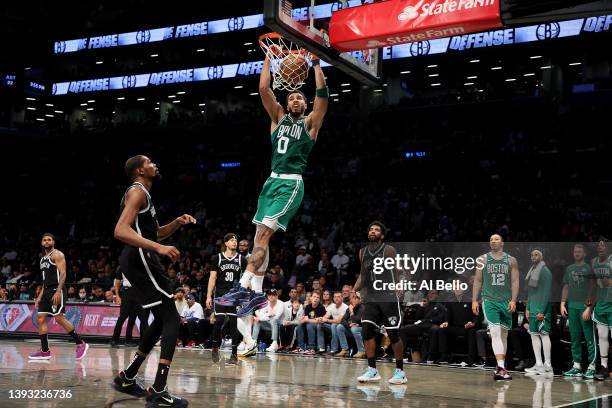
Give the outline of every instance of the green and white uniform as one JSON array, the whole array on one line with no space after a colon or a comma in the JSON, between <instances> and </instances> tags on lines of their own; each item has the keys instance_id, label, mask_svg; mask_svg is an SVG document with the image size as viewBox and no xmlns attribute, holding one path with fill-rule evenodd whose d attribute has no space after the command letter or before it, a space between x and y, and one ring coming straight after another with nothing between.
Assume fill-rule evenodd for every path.
<instances>
[{"instance_id":1,"label":"green and white uniform","mask_svg":"<svg viewBox=\"0 0 612 408\"><path fill-rule=\"evenodd\" d=\"M612 285L612 256L608 256L602 263L598 257L592 260L592 264L593 272L595 275L597 287L596 304L593 313L593 319L597 324L612 327L612 287L609 286Z\"/></svg>"},{"instance_id":2,"label":"green and white uniform","mask_svg":"<svg viewBox=\"0 0 612 408\"><path fill-rule=\"evenodd\" d=\"M296 213L300 206L304 195L304 189L302 175L306 167L308 157L315 142L309 135L306 125L306 117L295 120L289 115L285 115L271 133L272 149L272 173L265 183L259 196L257 210L252 223L265 225L275 231L279 228L285 231L289 222Z\"/></svg>"},{"instance_id":3,"label":"green and white uniform","mask_svg":"<svg viewBox=\"0 0 612 408\"><path fill-rule=\"evenodd\" d=\"M587 344L589 364L594 364L596 359L597 354L595 336L595 327L592 320L586 321L582 319L582 315L585 309L585 302L588 296L590 284L592 277L592 268L586 263L581 265L573 264L567 267L563 280L563 284L568 286L568 300L567 304L569 328L570 332L572 357L575 363L580 363L582 359L582 348L581 343L583 334Z\"/></svg>"},{"instance_id":4,"label":"green and white uniform","mask_svg":"<svg viewBox=\"0 0 612 408\"><path fill-rule=\"evenodd\" d=\"M547 266L543 266L540 271L539 279L538 279L536 288L529 286L528 293L528 302L527 309L529 312L529 333L550 333L551 323L551 305L550 301L552 285L552 274L550 270ZM545 316L543 321L537 320L537 315L541 313Z\"/></svg>"},{"instance_id":5,"label":"green and white uniform","mask_svg":"<svg viewBox=\"0 0 612 408\"><path fill-rule=\"evenodd\" d=\"M512 328L512 317L511 313L508 309L508 305L512 297L511 266L510 257L505 251L499 259L493 257L491 253L484 254L485 262L482 273L482 296L483 312L486 319L490 325L499 325L506 329Z\"/></svg>"}]
</instances>

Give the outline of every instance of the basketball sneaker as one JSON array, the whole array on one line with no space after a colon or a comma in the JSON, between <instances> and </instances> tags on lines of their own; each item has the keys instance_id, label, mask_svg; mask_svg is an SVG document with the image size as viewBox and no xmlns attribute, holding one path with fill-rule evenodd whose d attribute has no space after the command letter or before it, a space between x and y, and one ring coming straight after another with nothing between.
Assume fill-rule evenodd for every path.
<instances>
[{"instance_id":1,"label":"basketball sneaker","mask_svg":"<svg viewBox=\"0 0 612 408\"><path fill-rule=\"evenodd\" d=\"M583 375L581 369L574 367L571 368L571 369L565 372L563 372L563 376L570 377L582 377Z\"/></svg>"},{"instance_id":2,"label":"basketball sneaker","mask_svg":"<svg viewBox=\"0 0 612 408\"><path fill-rule=\"evenodd\" d=\"M600 366L600 367L594 377L597 380L601 381L605 380L609 378L609 369L606 367Z\"/></svg>"},{"instance_id":3,"label":"basketball sneaker","mask_svg":"<svg viewBox=\"0 0 612 408\"><path fill-rule=\"evenodd\" d=\"M231 354L230 358L225 361L225 365L230 366L234 366L238 364L237 354Z\"/></svg>"},{"instance_id":4,"label":"basketball sneaker","mask_svg":"<svg viewBox=\"0 0 612 408\"><path fill-rule=\"evenodd\" d=\"M51 359L52 356L50 350L45 352L41 350L38 351L29 355L29 359L32 360L47 360Z\"/></svg>"},{"instance_id":5,"label":"basketball sneaker","mask_svg":"<svg viewBox=\"0 0 612 408\"><path fill-rule=\"evenodd\" d=\"M537 364L533 366L528 368L526 368L524 369L525 373L532 374L539 374L541 370L545 369L544 368L542 364Z\"/></svg>"},{"instance_id":6,"label":"basketball sneaker","mask_svg":"<svg viewBox=\"0 0 612 408\"><path fill-rule=\"evenodd\" d=\"M242 307L238 310L237 314L237 318L245 317L253 313L253 311L260 309L266 306L268 301L264 293L258 293L252 292L253 296L249 300L242 303Z\"/></svg>"},{"instance_id":7,"label":"basketball sneaker","mask_svg":"<svg viewBox=\"0 0 612 408\"><path fill-rule=\"evenodd\" d=\"M388 381L390 384L397 385L405 384L407 381L407 379L404 371L400 369L396 368L393 375Z\"/></svg>"},{"instance_id":8,"label":"basketball sneaker","mask_svg":"<svg viewBox=\"0 0 612 408\"><path fill-rule=\"evenodd\" d=\"M223 306L228 306L239 305L241 301L248 299L252 296L253 291L247 288L241 286L239 282L235 282L233 287L227 293L220 297L214 299L215 304Z\"/></svg>"},{"instance_id":9,"label":"basketball sneaker","mask_svg":"<svg viewBox=\"0 0 612 408\"><path fill-rule=\"evenodd\" d=\"M151 386L147 390L146 404L146 408L156 408L160 407L175 408L183 408L188 406L188 401L184 399L170 394L167 390L167 385L162 391L158 392Z\"/></svg>"},{"instance_id":10,"label":"basketball sneaker","mask_svg":"<svg viewBox=\"0 0 612 408\"><path fill-rule=\"evenodd\" d=\"M80 360L85 357L86 354L89 348L89 345L83 341L81 343L76 345L75 356L75 360Z\"/></svg>"},{"instance_id":11,"label":"basketball sneaker","mask_svg":"<svg viewBox=\"0 0 612 408\"><path fill-rule=\"evenodd\" d=\"M494 380L497 381L508 380L512 380L512 378L506 369L501 367L497 366L494 375Z\"/></svg>"},{"instance_id":12,"label":"basketball sneaker","mask_svg":"<svg viewBox=\"0 0 612 408\"><path fill-rule=\"evenodd\" d=\"M584 372L583 377L585 379L594 379L596 373L594 368L589 368Z\"/></svg>"},{"instance_id":13,"label":"basketball sneaker","mask_svg":"<svg viewBox=\"0 0 612 408\"><path fill-rule=\"evenodd\" d=\"M257 352L257 342L253 341L250 345L245 343L245 347L243 351L238 351L238 356L243 357L247 357L255 355Z\"/></svg>"},{"instance_id":14,"label":"basketball sneaker","mask_svg":"<svg viewBox=\"0 0 612 408\"><path fill-rule=\"evenodd\" d=\"M138 376L131 379L127 378L124 371L120 371L117 377L113 380L112 386L116 391L128 394L133 396L140 397L145 396L147 392Z\"/></svg>"},{"instance_id":15,"label":"basketball sneaker","mask_svg":"<svg viewBox=\"0 0 612 408\"><path fill-rule=\"evenodd\" d=\"M271 345L267 348L266 347L266 352L273 353L277 351L278 351L278 343L275 341L273 341Z\"/></svg>"},{"instance_id":16,"label":"basketball sneaker","mask_svg":"<svg viewBox=\"0 0 612 408\"><path fill-rule=\"evenodd\" d=\"M376 368L368 367L362 375L356 379L360 382L370 382L379 381L382 379L381 378L377 369Z\"/></svg>"}]
</instances>

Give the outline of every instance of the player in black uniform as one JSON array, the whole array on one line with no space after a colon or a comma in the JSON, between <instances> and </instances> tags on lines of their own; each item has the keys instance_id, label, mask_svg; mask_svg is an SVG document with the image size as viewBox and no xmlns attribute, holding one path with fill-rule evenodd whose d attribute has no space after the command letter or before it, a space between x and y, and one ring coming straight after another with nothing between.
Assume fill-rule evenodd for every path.
<instances>
[{"instance_id":1,"label":"player in black uniform","mask_svg":"<svg viewBox=\"0 0 612 408\"><path fill-rule=\"evenodd\" d=\"M389 383L394 385L403 384L407 382L403 367L404 346L399 335L399 329L401 322L401 311L398 297L396 291L385 289L384 284L396 283L396 268L390 269L375 270L374 265L379 263L375 259L395 258L396 254L395 248L383 242L386 230L385 226L379 221L374 221L369 225L368 236L369 244L360 250L361 271L354 288L356 292L362 289L361 295L364 306L364 313L362 319L362 331L368 362L368 369L358 378L358 382L371 382L381 380L376 365L375 353L376 347L376 333L384 328L392 344L396 360L396 369Z\"/></svg>"},{"instance_id":2,"label":"player in black uniform","mask_svg":"<svg viewBox=\"0 0 612 408\"><path fill-rule=\"evenodd\" d=\"M120 305L120 313L115 326L112 339L110 344L112 348L119 347L119 343L122 327L126 319L129 319L126 328L125 342L126 346L133 346L132 339L132 333L136 318L137 316L140 321L140 325L139 332L141 337L148 327L148 322L149 310L142 308L137 292L132 290L132 286L128 279L121 273L120 268L117 268L115 275L114 286L116 295L115 299L115 303Z\"/></svg>"},{"instance_id":3,"label":"player in black uniform","mask_svg":"<svg viewBox=\"0 0 612 408\"><path fill-rule=\"evenodd\" d=\"M145 333L141 336L138 350L127 368L115 378L113 385L116 390L138 396L143 396L146 392L136 379L138 370L161 336L161 348L158 368L154 384L146 390L147 407L186 407L189 403L184 399L169 394L167 388L167 378L179 331L180 319L173 298L173 292L168 279L163 273L160 256L165 256L174 262L178 260L180 253L174 246L168 246L158 243L170 236L183 225L197 223L192 216L184 214L165 226L159 226L155 209L149 193L155 178L159 176L158 168L147 156L139 155L128 159L125 165L125 171L132 183L125 193L121 202L121 214L114 230L114 237L126 244L120 256L121 271L132 284L132 290L136 292L144 309L150 310L154 316L154 320Z\"/></svg>"},{"instance_id":4,"label":"player in black uniform","mask_svg":"<svg viewBox=\"0 0 612 408\"><path fill-rule=\"evenodd\" d=\"M223 328L229 325L229 330L232 340L232 353L230 359L225 362L229 365L235 365L237 362L237 349L241 336L237 328L237 306L225 306L214 304L214 298L220 297L231 290L234 285L238 284L241 276L246 268L247 262L246 258L237 252L238 242L236 233L228 233L224 237L225 250L221 253L214 255L211 261L211 268L207 292L206 307L213 310L216 318L213 330L212 353L212 358L215 363L220 362L219 348L223 334Z\"/></svg>"},{"instance_id":5,"label":"player in black uniform","mask_svg":"<svg viewBox=\"0 0 612 408\"><path fill-rule=\"evenodd\" d=\"M41 244L43 249L40 267L43 285L35 302L35 307L37 310L37 320L38 330L41 341L41 350L29 355L29 359L34 360L48 360L52 357L48 344L48 330L46 322L48 316L53 316L56 322L64 328L69 335L73 338L77 345L75 355L76 360L81 360L87 352L89 345L82 340L75 331L73 325L64 317L65 306L64 304L67 297L67 291L65 286L66 274L66 261L64 255L61 251L55 249L55 237L50 233L44 233Z\"/></svg>"}]
</instances>

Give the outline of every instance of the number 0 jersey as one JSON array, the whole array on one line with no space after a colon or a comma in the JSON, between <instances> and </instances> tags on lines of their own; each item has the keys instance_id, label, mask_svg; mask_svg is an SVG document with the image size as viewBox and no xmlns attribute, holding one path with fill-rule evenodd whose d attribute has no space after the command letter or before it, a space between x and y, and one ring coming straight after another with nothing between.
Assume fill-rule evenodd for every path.
<instances>
[{"instance_id":1,"label":"number 0 jersey","mask_svg":"<svg viewBox=\"0 0 612 408\"><path fill-rule=\"evenodd\" d=\"M272 171L281 174L302 174L305 170L308 158L315 141L311 139L306 126L306 116L294 121L290 115L285 115L280 121L275 129L271 132L272 150Z\"/></svg>"}]
</instances>

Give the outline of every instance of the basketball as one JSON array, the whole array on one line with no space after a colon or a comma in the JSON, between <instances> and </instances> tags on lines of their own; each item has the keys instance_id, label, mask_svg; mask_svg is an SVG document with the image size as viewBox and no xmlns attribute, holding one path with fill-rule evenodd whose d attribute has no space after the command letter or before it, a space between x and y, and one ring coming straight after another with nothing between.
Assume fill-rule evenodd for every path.
<instances>
[{"instance_id":1,"label":"basketball","mask_svg":"<svg viewBox=\"0 0 612 408\"><path fill-rule=\"evenodd\" d=\"M280 74L284 81L290 84L295 85L304 82L307 76L308 72L308 65L303 55L299 54L290 54L284 58L280 65Z\"/></svg>"}]
</instances>

